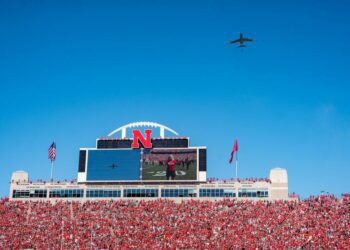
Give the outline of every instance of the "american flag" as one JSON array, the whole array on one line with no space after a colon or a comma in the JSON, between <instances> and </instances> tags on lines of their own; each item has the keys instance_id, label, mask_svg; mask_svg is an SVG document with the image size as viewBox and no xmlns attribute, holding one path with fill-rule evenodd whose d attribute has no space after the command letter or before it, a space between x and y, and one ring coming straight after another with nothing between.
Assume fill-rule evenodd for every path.
<instances>
[{"instance_id":1,"label":"american flag","mask_svg":"<svg viewBox=\"0 0 350 250\"><path fill-rule=\"evenodd\" d=\"M48 157L51 161L51 162L55 160L56 158L56 145L54 141L49 148L48 151Z\"/></svg>"}]
</instances>

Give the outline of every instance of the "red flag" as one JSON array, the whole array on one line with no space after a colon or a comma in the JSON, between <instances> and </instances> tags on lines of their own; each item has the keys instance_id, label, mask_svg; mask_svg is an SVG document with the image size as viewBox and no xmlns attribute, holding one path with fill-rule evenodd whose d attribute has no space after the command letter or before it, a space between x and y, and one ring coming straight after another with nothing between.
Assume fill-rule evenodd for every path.
<instances>
[{"instance_id":1,"label":"red flag","mask_svg":"<svg viewBox=\"0 0 350 250\"><path fill-rule=\"evenodd\" d=\"M234 153L238 151L238 142L236 138L234 144L230 157L229 164L231 164L233 159Z\"/></svg>"}]
</instances>

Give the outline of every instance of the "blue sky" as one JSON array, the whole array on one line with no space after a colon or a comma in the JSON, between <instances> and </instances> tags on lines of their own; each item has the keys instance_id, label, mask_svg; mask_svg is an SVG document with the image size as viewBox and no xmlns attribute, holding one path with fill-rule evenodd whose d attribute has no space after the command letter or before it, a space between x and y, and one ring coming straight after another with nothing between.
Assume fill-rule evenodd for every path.
<instances>
[{"instance_id":1,"label":"blue sky","mask_svg":"<svg viewBox=\"0 0 350 250\"><path fill-rule=\"evenodd\" d=\"M116 128L130 122L146 120L162 123L191 138L191 144L208 146L208 177L234 177L234 169L227 164L235 137L239 142L239 173L241 177L267 177L271 168L278 166L288 169L290 191L294 191L305 197L323 190L338 195L350 191L350 117L349 83L350 31L350 3L346 1L166 1L36 1L14 1L4 0L0 4L0 196L7 196L11 173L16 170L28 171L31 179L45 179L50 177L50 163L47 157L47 149L54 139L57 144L57 159L54 172L55 179L75 179L77 170L79 147L94 147L96 137L103 137ZM243 49L227 45L228 40L236 38L240 32L257 40Z\"/></svg>"}]
</instances>

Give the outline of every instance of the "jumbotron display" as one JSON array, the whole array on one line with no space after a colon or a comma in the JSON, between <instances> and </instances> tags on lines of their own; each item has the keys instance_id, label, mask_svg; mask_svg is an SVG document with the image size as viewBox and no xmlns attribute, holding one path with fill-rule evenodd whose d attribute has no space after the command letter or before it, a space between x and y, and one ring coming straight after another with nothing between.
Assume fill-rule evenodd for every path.
<instances>
[{"instance_id":1,"label":"jumbotron display","mask_svg":"<svg viewBox=\"0 0 350 250\"><path fill-rule=\"evenodd\" d=\"M87 181L155 181L165 181L169 180L173 181L182 180L190 180L197 181L198 163L197 161L198 149L116 149L112 150L100 149L91 149L87 151Z\"/></svg>"},{"instance_id":2,"label":"jumbotron display","mask_svg":"<svg viewBox=\"0 0 350 250\"><path fill-rule=\"evenodd\" d=\"M87 163L87 181L97 181L132 180L138 180L140 175L140 150L132 150L127 149L123 150L88 150Z\"/></svg>"},{"instance_id":3,"label":"jumbotron display","mask_svg":"<svg viewBox=\"0 0 350 250\"><path fill-rule=\"evenodd\" d=\"M197 158L197 149L152 149L150 150L144 150L142 157L142 180L197 180L197 173L198 169Z\"/></svg>"},{"instance_id":4,"label":"jumbotron display","mask_svg":"<svg viewBox=\"0 0 350 250\"><path fill-rule=\"evenodd\" d=\"M137 122L125 125L113 131L105 138L100 138L96 140L96 148L81 148L79 158L78 183L94 183L103 182L113 183L132 182L169 182L173 181L178 182L184 181L191 182L202 182L206 180L206 147L190 147L189 137L180 136L173 130L161 124L149 122ZM154 130L148 128L159 128L160 133L158 138L154 136ZM165 137L165 131L170 132L176 136L170 137ZM126 137L127 133L126 129L131 129L132 137ZM110 137L118 132L121 132L121 137ZM143 130L135 129L140 127L147 127Z\"/></svg>"}]
</instances>

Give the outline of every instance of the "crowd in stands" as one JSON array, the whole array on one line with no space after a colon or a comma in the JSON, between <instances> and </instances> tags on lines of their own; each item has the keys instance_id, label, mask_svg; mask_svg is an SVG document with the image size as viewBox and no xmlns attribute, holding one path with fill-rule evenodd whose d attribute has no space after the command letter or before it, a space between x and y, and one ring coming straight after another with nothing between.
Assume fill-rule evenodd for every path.
<instances>
[{"instance_id":1,"label":"crowd in stands","mask_svg":"<svg viewBox=\"0 0 350 250\"><path fill-rule=\"evenodd\" d=\"M237 179L238 182L266 182L271 183L271 180L268 178L257 178L249 177L247 178L239 178ZM208 178L208 183L215 182L225 183L232 182L236 181L236 180L235 178L226 179L212 178ZM64 180L62 181L52 181L51 183L59 184L62 183L66 183L75 184L77 183L76 180ZM45 184L51 181L47 181L40 179L38 180L33 180L29 181L30 184L34 183ZM17 184L19 183L18 181ZM12 182L14 182L13 180ZM181 168L180 169L181 171Z\"/></svg>"},{"instance_id":2,"label":"crowd in stands","mask_svg":"<svg viewBox=\"0 0 350 250\"><path fill-rule=\"evenodd\" d=\"M44 184L48 183L59 184L63 184L67 183L72 184L76 184L77 182L77 180L76 179L72 180L68 180L66 179L62 181L48 181L40 179L37 180L23 181L20 182L27 182L31 184L35 183L36 184ZM14 181L13 179L10 183L10 184L16 182L18 185L19 183L19 181Z\"/></svg>"},{"instance_id":3,"label":"crowd in stands","mask_svg":"<svg viewBox=\"0 0 350 250\"><path fill-rule=\"evenodd\" d=\"M9 201L4 199L0 201L0 249L181 249L296 249L300 248L315 249L350 249L350 196L343 196L342 198L326 195L299 201L255 201L228 199L214 201L188 200L176 203L170 200L132 201L119 200L109 201L88 201L84 202L60 201L52 203L46 201L38 202Z\"/></svg>"},{"instance_id":4,"label":"crowd in stands","mask_svg":"<svg viewBox=\"0 0 350 250\"><path fill-rule=\"evenodd\" d=\"M237 181L240 182L266 182L271 183L271 180L268 178L256 178L250 177L248 178L237 178ZM208 178L208 182L223 182L223 183L236 181L236 179L235 178L227 179L212 178Z\"/></svg>"},{"instance_id":5,"label":"crowd in stands","mask_svg":"<svg viewBox=\"0 0 350 250\"><path fill-rule=\"evenodd\" d=\"M289 198L291 198L300 199L299 195L294 192L293 192L289 194Z\"/></svg>"}]
</instances>

